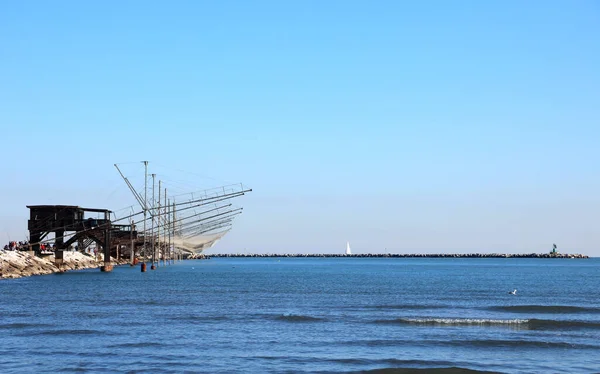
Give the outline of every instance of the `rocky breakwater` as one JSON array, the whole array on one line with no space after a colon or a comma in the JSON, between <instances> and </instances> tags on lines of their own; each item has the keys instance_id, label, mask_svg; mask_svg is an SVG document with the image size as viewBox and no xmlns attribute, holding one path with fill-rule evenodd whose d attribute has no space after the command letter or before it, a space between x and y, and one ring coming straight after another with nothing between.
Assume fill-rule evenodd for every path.
<instances>
[{"instance_id":1,"label":"rocky breakwater","mask_svg":"<svg viewBox=\"0 0 600 374\"><path fill-rule=\"evenodd\" d=\"M210 259L210 257L205 255L206 254L188 253L184 253L182 256L182 258L186 260L199 259L203 260L204 259Z\"/></svg>"},{"instance_id":2,"label":"rocky breakwater","mask_svg":"<svg viewBox=\"0 0 600 374\"><path fill-rule=\"evenodd\" d=\"M103 259L97 260L92 256L78 252L64 252L64 262L59 269L54 263L54 255L41 258L24 251L8 251L0 250L0 279L11 278L17 278L35 275L41 275L55 273L64 271L97 268L104 264Z\"/></svg>"},{"instance_id":3,"label":"rocky breakwater","mask_svg":"<svg viewBox=\"0 0 600 374\"><path fill-rule=\"evenodd\" d=\"M332 257L337 258L540 258L585 259L590 258L586 255L580 254L539 253L519 254L480 253L455 253L423 254L389 254L391 253L379 254L368 253L366 254L281 254L213 254L209 257L263 257L319 257L328 258Z\"/></svg>"}]
</instances>

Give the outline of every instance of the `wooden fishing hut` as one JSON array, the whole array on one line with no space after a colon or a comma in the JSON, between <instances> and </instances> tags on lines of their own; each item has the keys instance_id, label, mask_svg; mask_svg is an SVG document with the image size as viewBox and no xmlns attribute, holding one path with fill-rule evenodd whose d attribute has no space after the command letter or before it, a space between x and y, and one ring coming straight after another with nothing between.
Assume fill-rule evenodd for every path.
<instances>
[{"instance_id":1,"label":"wooden fishing hut","mask_svg":"<svg viewBox=\"0 0 600 374\"><path fill-rule=\"evenodd\" d=\"M30 218L28 222L28 226L31 248L36 254L40 254L40 245L50 233L54 233L54 243L55 263L59 268L63 262L63 252L76 242L81 250L89 246L93 242L104 250L104 266L101 267L101 271L111 271L113 267L110 260L112 246L120 245L123 240L137 239L137 233L132 225L117 225L112 223L110 219L111 211L106 209L86 208L68 205L28 205L30 212ZM103 218L85 217L86 213L98 214Z\"/></svg>"}]
</instances>

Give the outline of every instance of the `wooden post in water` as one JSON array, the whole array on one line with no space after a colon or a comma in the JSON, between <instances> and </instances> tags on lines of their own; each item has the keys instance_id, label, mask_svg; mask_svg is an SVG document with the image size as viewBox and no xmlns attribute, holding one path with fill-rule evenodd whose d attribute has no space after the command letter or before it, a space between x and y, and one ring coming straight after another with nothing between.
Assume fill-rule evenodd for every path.
<instances>
[{"instance_id":1,"label":"wooden post in water","mask_svg":"<svg viewBox=\"0 0 600 374\"><path fill-rule=\"evenodd\" d=\"M102 272L110 272L113 270L113 266L110 260L111 241L111 237L110 233L111 229L110 214L107 210L104 214L105 225L104 228L104 241L103 245L104 253L104 265L100 267Z\"/></svg>"},{"instance_id":2,"label":"wooden post in water","mask_svg":"<svg viewBox=\"0 0 600 374\"><path fill-rule=\"evenodd\" d=\"M55 233L55 243L54 241L55 249L55 265L60 269L58 270L62 271L62 266L64 261L63 242L64 230L57 230Z\"/></svg>"},{"instance_id":3,"label":"wooden post in water","mask_svg":"<svg viewBox=\"0 0 600 374\"><path fill-rule=\"evenodd\" d=\"M130 248L131 252L130 257L130 265L132 266L136 265L134 263L134 254L135 248L133 236L134 226L134 221L132 217L131 221L130 232Z\"/></svg>"}]
</instances>

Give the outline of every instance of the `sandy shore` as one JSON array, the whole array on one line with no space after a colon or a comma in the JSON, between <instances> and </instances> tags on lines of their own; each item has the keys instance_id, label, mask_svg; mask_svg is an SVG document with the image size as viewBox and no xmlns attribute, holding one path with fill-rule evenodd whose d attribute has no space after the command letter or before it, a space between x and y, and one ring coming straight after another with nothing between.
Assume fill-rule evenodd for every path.
<instances>
[{"instance_id":1,"label":"sandy shore","mask_svg":"<svg viewBox=\"0 0 600 374\"><path fill-rule=\"evenodd\" d=\"M54 265L54 259L53 255L42 258L31 255L27 252L19 251L8 251L0 250L0 279L11 278L17 278L35 275L41 275L55 273L61 270L65 271L97 268L103 265L104 263L102 258L98 261L92 256L78 252L64 252L64 262L60 269ZM116 265L119 264L111 257L111 262Z\"/></svg>"}]
</instances>

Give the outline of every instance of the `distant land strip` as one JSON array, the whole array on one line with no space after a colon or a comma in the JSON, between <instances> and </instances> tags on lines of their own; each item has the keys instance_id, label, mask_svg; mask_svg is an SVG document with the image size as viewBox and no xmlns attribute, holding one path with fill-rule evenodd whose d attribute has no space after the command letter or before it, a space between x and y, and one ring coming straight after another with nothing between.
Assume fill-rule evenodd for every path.
<instances>
[{"instance_id":1,"label":"distant land strip","mask_svg":"<svg viewBox=\"0 0 600 374\"><path fill-rule=\"evenodd\" d=\"M323 257L327 258L331 257L338 258L538 258L585 259L590 258L586 255L580 254L554 254L542 253L520 254L500 254L496 253L486 254L479 253L459 254L448 254L444 253L438 254L372 254L367 254L280 254L212 254L203 256L210 257L220 258L224 257L233 258L241 257L239 258L249 257L253 258L292 257Z\"/></svg>"}]
</instances>

